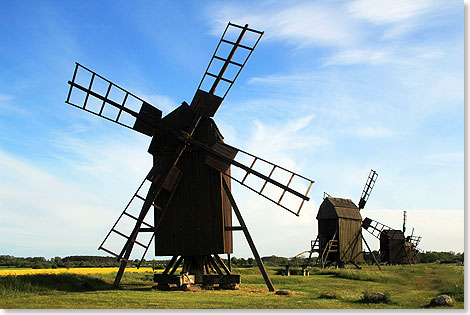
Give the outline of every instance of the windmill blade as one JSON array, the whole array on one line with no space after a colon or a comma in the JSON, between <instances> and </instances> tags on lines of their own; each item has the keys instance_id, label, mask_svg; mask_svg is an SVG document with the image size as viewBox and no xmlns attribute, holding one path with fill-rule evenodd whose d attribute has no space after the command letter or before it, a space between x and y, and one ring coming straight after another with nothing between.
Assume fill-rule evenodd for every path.
<instances>
[{"instance_id":1,"label":"windmill blade","mask_svg":"<svg viewBox=\"0 0 470 315\"><path fill-rule=\"evenodd\" d=\"M363 221L362 223L362 227L376 238L380 239L380 234L385 230L393 230L392 228L386 225L379 222L366 217Z\"/></svg>"},{"instance_id":2,"label":"windmill blade","mask_svg":"<svg viewBox=\"0 0 470 315\"><path fill-rule=\"evenodd\" d=\"M142 99L108 80L102 76L87 68L77 63L76 64L72 80L67 82L70 86L66 102L68 104L123 126L134 130L149 136L153 136L157 128L155 127L161 119L162 112Z\"/></svg>"},{"instance_id":3,"label":"windmill blade","mask_svg":"<svg viewBox=\"0 0 470 315\"><path fill-rule=\"evenodd\" d=\"M249 28L247 23L244 27L229 22L222 36L204 74L193 99L190 106L196 113L204 116L213 117L221 103L231 88L259 41L264 32ZM236 39L231 40L233 35L236 35ZM223 88L218 84L224 83ZM237 54L240 50L241 54Z\"/></svg>"},{"instance_id":4,"label":"windmill blade","mask_svg":"<svg viewBox=\"0 0 470 315\"><path fill-rule=\"evenodd\" d=\"M378 175L377 172L371 169L371 170L365 185L358 205L359 210L360 210L364 208L376 181Z\"/></svg>"},{"instance_id":5,"label":"windmill blade","mask_svg":"<svg viewBox=\"0 0 470 315\"><path fill-rule=\"evenodd\" d=\"M207 155L205 163L219 171L239 183L288 211L298 216L305 201L310 200L307 196L314 181L252 154L221 142L218 142L211 148L191 139L190 143L206 151ZM295 200L301 199L300 203L297 209L292 209L292 206L282 202L287 196L296 198ZM233 166L245 172L243 179L234 177L228 170L229 166ZM262 185L256 188L246 182L249 175L251 175L261 179ZM235 160L235 156L239 153L252 161L249 166ZM289 186L295 181L306 189L306 193L301 193ZM287 182L284 184L273 178L276 172L282 172ZM261 171L255 169L257 160L265 166L268 166L268 170ZM275 198L273 193L267 193L273 188L277 188L277 195Z\"/></svg>"}]
</instances>

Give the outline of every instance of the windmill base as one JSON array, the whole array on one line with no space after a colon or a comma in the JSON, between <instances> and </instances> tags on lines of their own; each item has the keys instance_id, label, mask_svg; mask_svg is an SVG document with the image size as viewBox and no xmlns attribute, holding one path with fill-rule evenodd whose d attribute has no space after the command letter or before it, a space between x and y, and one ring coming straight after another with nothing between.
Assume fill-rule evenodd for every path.
<instances>
[{"instance_id":1,"label":"windmill base","mask_svg":"<svg viewBox=\"0 0 470 315\"><path fill-rule=\"evenodd\" d=\"M168 290L172 287L176 287L182 289L187 289L193 285L209 288L230 289L238 289L240 282L240 275L232 274L230 270L216 253L211 255L187 256L175 256L170 260L162 274L154 274L154 280L157 284L156 289ZM175 274L176 270L182 264L182 270L179 274Z\"/></svg>"},{"instance_id":2,"label":"windmill base","mask_svg":"<svg viewBox=\"0 0 470 315\"><path fill-rule=\"evenodd\" d=\"M234 290L239 289L239 284L241 283L241 279L240 275L231 274L229 275L221 275L217 274L211 275L204 275L203 278L202 283L196 283L195 279L195 275L183 274L178 275L160 274L154 274L154 280L157 284L156 289L167 290L172 287L181 288L187 288L193 285L200 285L203 287L210 287L212 288L217 287L220 289L229 289Z\"/></svg>"}]
</instances>

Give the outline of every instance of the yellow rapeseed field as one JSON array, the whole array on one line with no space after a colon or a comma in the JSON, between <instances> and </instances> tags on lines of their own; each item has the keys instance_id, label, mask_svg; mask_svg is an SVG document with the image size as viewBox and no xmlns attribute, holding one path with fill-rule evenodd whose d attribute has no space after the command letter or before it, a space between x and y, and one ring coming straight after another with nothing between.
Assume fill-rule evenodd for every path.
<instances>
[{"instance_id":1,"label":"yellow rapeseed field","mask_svg":"<svg viewBox=\"0 0 470 315\"><path fill-rule=\"evenodd\" d=\"M72 268L66 269L68 268L46 269L34 269L12 270L0 270L0 276L11 275L20 275L43 274L59 274L63 273L84 274L101 274L117 272L119 268L115 267L116 268ZM142 273L143 272L152 272L152 268L148 267L138 268L126 268L126 272Z\"/></svg>"}]
</instances>

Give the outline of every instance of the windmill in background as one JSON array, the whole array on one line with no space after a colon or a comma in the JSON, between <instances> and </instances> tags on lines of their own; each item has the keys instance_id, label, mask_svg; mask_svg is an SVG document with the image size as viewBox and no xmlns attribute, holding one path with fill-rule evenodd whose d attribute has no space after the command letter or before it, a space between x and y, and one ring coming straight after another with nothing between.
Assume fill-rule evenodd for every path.
<instances>
[{"instance_id":1,"label":"windmill in background","mask_svg":"<svg viewBox=\"0 0 470 315\"><path fill-rule=\"evenodd\" d=\"M380 261L385 263L394 265L397 264L412 264L416 262L416 257L419 250L417 247L421 240L421 236L414 236L414 228L410 236L405 236L406 228L406 211L404 211L403 222L403 226L402 230L394 229L384 224L366 217L363 222L363 228L366 230L380 241Z\"/></svg>"},{"instance_id":2,"label":"windmill in background","mask_svg":"<svg viewBox=\"0 0 470 315\"><path fill-rule=\"evenodd\" d=\"M309 265L314 252L318 252L317 265L324 268L334 264L338 267L343 267L347 263L352 263L359 269L358 263L363 262L362 240L364 242L368 250L371 254L379 269L381 268L362 234L362 217L359 211L364 208L368 200L376 181L378 175L376 171L371 170L361 195L358 205L357 207L351 199L333 197L324 192L324 198L317 215L318 225L318 235L316 239L311 241L311 248L305 267Z\"/></svg>"}]
</instances>

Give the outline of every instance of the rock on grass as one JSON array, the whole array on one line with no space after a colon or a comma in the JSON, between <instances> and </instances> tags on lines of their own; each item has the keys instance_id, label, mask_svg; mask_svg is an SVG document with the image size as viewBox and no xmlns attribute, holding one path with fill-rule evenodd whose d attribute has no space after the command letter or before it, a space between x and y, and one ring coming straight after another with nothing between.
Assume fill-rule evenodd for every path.
<instances>
[{"instance_id":1,"label":"rock on grass","mask_svg":"<svg viewBox=\"0 0 470 315\"><path fill-rule=\"evenodd\" d=\"M453 301L451 297L447 295L440 295L436 297L432 299L431 298L430 305L433 306L451 306L453 303Z\"/></svg>"}]
</instances>

